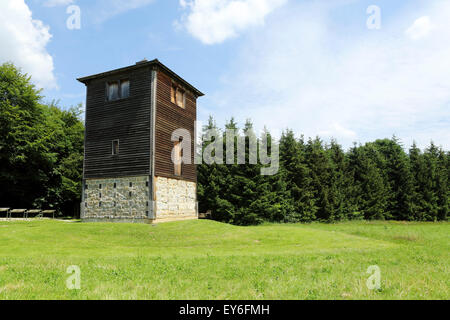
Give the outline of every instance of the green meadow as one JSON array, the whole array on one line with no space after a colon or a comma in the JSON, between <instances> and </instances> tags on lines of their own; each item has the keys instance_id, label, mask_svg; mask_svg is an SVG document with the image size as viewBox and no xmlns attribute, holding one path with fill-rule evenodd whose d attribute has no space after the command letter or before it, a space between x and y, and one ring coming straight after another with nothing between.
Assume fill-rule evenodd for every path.
<instances>
[{"instance_id":1,"label":"green meadow","mask_svg":"<svg viewBox=\"0 0 450 320\"><path fill-rule=\"evenodd\" d=\"M449 299L449 281L450 223L352 222L333 224L272 224L250 227L239 227L206 220L167 223L155 225L129 224L81 223L76 221L33 220L29 221L0 221L0 299L296 299ZM81 290L68 290L66 280L71 276L66 269L73 265L80 267ZM370 290L365 283L371 275L367 273L368 267L375 265L380 269L381 289Z\"/></svg>"}]
</instances>

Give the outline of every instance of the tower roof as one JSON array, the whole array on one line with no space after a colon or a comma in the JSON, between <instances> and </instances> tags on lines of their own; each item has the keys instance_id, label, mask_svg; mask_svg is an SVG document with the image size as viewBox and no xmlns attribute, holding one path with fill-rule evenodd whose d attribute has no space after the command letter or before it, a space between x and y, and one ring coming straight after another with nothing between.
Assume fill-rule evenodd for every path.
<instances>
[{"instance_id":1,"label":"tower roof","mask_svg":"<svg viewBox=\"0 0 450 320\"><path fill-rule=\"evenodd\" d=\"M178 81L193 92L198 96L203 96L204 94L189 83L163 64L157 59L149 61L145 60L138 62L135 64L130 66L117 69L109 71L88 76L76 79L86 85L90 80L101 78L120 73L126 71L137 69L144 67L154 67L165 72Z\"/></svg>"}]
</instances>

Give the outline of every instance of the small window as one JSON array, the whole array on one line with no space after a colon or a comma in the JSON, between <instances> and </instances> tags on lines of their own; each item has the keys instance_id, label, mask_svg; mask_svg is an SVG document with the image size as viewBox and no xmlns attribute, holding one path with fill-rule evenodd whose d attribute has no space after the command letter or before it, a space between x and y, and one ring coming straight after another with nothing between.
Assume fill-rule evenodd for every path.
<instances>
[{"instance_id":1,"label":"small window","mask_svg":"<svg viewBox=\"0 0 450 320\"><path fill-rule=\"evenodd\" d=\"M120 85L121 89L121 97L122 99L127 98L129 97L130 83L130 81L128 80L123 80Z\"/></svg>"},{"instance_id":2,"label":"small window","mask_svg":"<svg viewBox=\"0 0 450 320\"><path fill-rule=\"evenodd\" d=\"M112 143L112 155L118 155L119 153L119 140L113 140Z\"/></svg>"},{"instance_id":3,"label":"small window","mask_svg":"<svg viewBox=\"0 0 450 320\"><path fill-rule=\"evenodd\" d=\"M171 102L182 108L185 108L185 91L181 88L174 84L172 84L171 91Z\"/></svg>"},{"instance_id":4,"label":"small window","mask_svg":"<svg viewBox=\"0 0 450 320\"><path fill-rule=\"evenodd\" d=\"M99 185L99 189L102 189L102 185L100 183Z\"/></svg>"},{"instance_id":5,"label":"small window","mask_svg":"<svg viewBox=\"0 0 450 320\"><path fill-rule=\"evenodd\" d=\"M182 156L181 152L182 152L181 146L181 142L179 141L174 143L174 175L179 176L181 176L182 172Z\"/></svg>"},{"instance_id":6,"label":"small window","mask_svg":"<svg viewBox=\"0 0 450 320\"><path fill-rule=\"evenodd\" d=\"M118 187L117 186L116 182L115 184L114 182L114 188Z\"/></svg>"},{"instance_id":7,"label":"small window","mask_svg":"<svg viewBox=\"0 0 450 320\"><path fill-rule=\"evenodd\" d=\"M111 101L119 99L119 82L109 82L107 88L107 92L108 100Z\"/></svg>"},{"instance_id":8,"label":"small window","mask_svg":"<svg viewBox=\"0 0 450 320\"><path fill-rule=\"evenodd\" d=\"M128 98L130 94L130 81L128 80L123 80L119 81L115 81L109 82L107 84L107 100L109 101L113 101L115 100Z\"/></svg>"}]
</instances>

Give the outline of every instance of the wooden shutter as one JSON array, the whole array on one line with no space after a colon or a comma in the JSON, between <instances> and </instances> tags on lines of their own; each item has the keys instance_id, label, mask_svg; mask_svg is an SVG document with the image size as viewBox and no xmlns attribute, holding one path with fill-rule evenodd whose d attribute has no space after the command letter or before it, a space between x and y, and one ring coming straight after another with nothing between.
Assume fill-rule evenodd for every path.
<instances>
[{"instance_id":1,"label":"wooden shutter","mask_svg":"<svg viewBox=\"0 0 450 320\"><path fill-rule=\"evenodd\" d=\"M171 102L175 104L176 104L176 88L173 84L171 87Z\"/></svg>"}]
</instances>

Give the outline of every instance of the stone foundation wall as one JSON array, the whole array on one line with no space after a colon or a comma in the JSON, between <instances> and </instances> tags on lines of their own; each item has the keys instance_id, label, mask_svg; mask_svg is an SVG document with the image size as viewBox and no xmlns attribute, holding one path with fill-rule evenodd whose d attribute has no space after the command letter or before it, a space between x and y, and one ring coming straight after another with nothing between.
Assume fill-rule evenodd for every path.
<instances>
[{"instance_id":1,"label":"stone foundation wall","mask_svg":"<svg viewBox=\"0 0 450 320\"><path fill-rule=\"evenodd\" d=\"M88 222L106 221L117 222L136 222L143 221L148 222L152 206L155 211L157 222L190 219L194 219L198 217L197 211L196 192L196 183L188 181L158 177L155 178L155 202L149 202L150 183L148 175L140 177L115 178L107 179L89 179L85 181L85 190L84 201L82 204L82 220Z\"/></svg>"},{"instance_id":2,"label":"stone foundation wall","mask_svg":"<svg viewBox=\"0 0 450 320\"><path fill-rule=\"evenodd\" d=\"M140 177L114 178L108 179L89 179L85 181L85 200L82 206L82 219L89 221L97 221L97 219L115 219L127 221L135 219L147 219L150 208L149 205L149 176L142 176Z\"/></svg>"},{"instance_id":3,"label":"stone foundation wall","mask_svg":"<svg viewBox=\"0 0 450 320\"><path fill-rule=\"evenodd\" d=\"M156 215L157 220L173 220L194 218L198 217L197 211L196 194L196 183L182 180L164 178L162 177L155 177Z\"/></svg>"}]
</instances>

